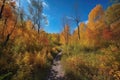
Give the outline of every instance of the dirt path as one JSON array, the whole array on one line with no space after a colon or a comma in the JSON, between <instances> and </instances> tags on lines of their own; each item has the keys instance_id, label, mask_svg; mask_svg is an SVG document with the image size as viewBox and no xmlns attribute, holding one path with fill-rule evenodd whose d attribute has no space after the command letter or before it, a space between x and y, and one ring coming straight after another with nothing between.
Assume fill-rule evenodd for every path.
<instances>
[{"instance_id":1,"label":"dirt path","mask_svg":"<svg viewBox=\"0 0 120 80\"><path fill-rule=\"evenodd\" d=\"M53 62L53 64L51 68L50 73L47 80L64 80L64 71L62 69L61 62L61 58L62 52L60 52L56 57Z\"/></svg>"}]
</instances>

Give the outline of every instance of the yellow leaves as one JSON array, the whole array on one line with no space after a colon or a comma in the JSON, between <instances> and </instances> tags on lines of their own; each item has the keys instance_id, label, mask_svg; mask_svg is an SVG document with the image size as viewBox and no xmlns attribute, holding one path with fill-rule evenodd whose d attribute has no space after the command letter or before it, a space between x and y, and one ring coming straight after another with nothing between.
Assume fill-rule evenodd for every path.
<instances>
[{"instance_id":1,"label":"yellow leaves","mask_svg":"<svg viewBox=\"0 0 120 80\"><path fill-rule=\"evenodd\" d=\"M73 73L75 76L77 72L79 74L84 76L85 78L87 75L88 79L90 79L99 80L100 78L100 80L104 79L106 80L113 79L113 78L117 80L119 80L120 76L120 69L119 71L120 64L120 60L116 57L116 53L118 55L120 55L118 52L113 53L109 47L109 49L103 48L98 52L96 53L85 52L85 53L80 52L80 53L76 55L74 52L71 56L66 56L65 60L63 61L64 67L66 71L72 71L69 73ZM114 46L110 46L113 48L114 48ZM74 73L75 71L76 73ZM96 76L93 76L94 75Z\"/></svg>"},{"instance_id":2,"label":"yellow leaves","mask_svg":"<svg viewBox=\"0 0 120 80\"><path fill-rule=\"evenodd\" d=\"M120 71L115 70L117 71L113 70L115 69L111 69L109 72L109 74L115 78L115 80L119 80L120 78Z\"/></svg>"},{"instance_id":3,"label":"yellow leaves","mask_svg":"<svg viewBox=\"0 0 120 80\"><path fill-rule=\"evenodd\" d=\"M77 64L76 59L75 57L70 57L72 58L67 58L64 64L64 66L69 67L69 65L71 70L77 69L75 68L77 67L76 64L77 66L76 62ZM67 64L66 65L66 63L67 63Z\"/></svg>"},{"instance_id":4,"label":"yellow leaves","mask_svg":"<svg viewBox=\"0 0 120 80\"><path fill-rule=\"evenodd\" d=\"M42 68L46 65L47 58L46 53L37 52L35 53L26 52L22 54L22 53L17 54L17 52L15 56L14 54L14 58L16 58L16 63L19 65L26 64L27 65L38 66Z\"/></svg>"},{"instance_id":5,"label":"yellow leaves","mask_svg":"<svg viewBox=\"0 0 120 80\"><path fill-rule=\"evenodd\" d=\"M22 30L21 29L17 29L16 33L19 35L23 34L22 33Z\"/></svg>"},{"instance_id":6,"label":"yellow leaves","mask_svg":"<svg viewBox=\"0 0 120 80\"><path fill-rule=\"evenodd\" d=\"M117 4L113 4L112 6L108 7L108 8L105 13L105 21L108 23L106 24L111 24L117 21L118 19L119 21L120 15L120 4L119 3Z\"/></svg>"},{"instance_id":7,"label":"yellow leaves","mask_svg":"<svg viewBox=\"0 0 120 80\"><path fill-rule=\"evenodd\" d=\"M99 67L101 68L99 69L102 69L106 68L105 64L103 63L101 63Z\"/></svg>"},{"instance_id":8,"label":"yellow leaves","mask_svg":"<svg viewBox=\"0 0 120 80\"><path fill-rule=\"evenodd\" d=\"M119 24L120 26L120 20L119 20L117 21L116 21L110 25L110 27L111 29L117 31L115 30L120 29Z\"/></svg>"},{"instance_id":9,"label":"yellow leaves","mask_svg":"<svg viewBox=\"0 0 120 80\"><path fill-rule=\"evenodd\" d=\"M109 75L113 75L114 71L114 69L112 69L109 71Z\"/></svg>"},{"instance_id":10,"label":"yellow leaves","mask_svg":"<svg viewBox=\"0 0 120 80\"><path fill-rule=\"evenodd\" d=\"M79 28L80 26L80 31L81 33L86 31L86 27L87 27L85 23L80 23Z\"/></svg>"},{"instance_id":11,"label":"yellow leaves","mask_svg":"<svg viewBox=\"0 0 120 80\"><path fill-rule=\"evenodd\" d=\"M115 61L115 62L112 63L112 67L114 70L118 70L119 68L119 63Z\"/></svg>"},{"instance_id":12,"label":"yellow leaves","mask_svg":"<svg viewBox=\"0 0 120 80\"><path fill-rule=\"evenodd\" d=\"M47 58L50 60L53 60L53 57L50 52L47 54Z\"/></svg>"},{"instance_id":13,"label":"yellow leaves","mask_svg":"<svg viewBox=\"0 0 120 80\"><path fill-rule=\"evenodd\" d=\"M22 35L26 38L24 39L29 39L30 37L28 33L25 33Z\"/></svg>"},{"instance_id":14,"label":"yellow leaves","mask_svg":"<svg viewBox=\"0 0 120 80\"><path fill-rule=\"evenodd\" d=\"M28 30L32 30L33 24L31 23L33 22L29 20L27 21L26 21L25 25L26 23L26 29Z\"/></svg>"},{"instance_id":15,"label":"yellow leaves","mask_svg":"<svg viewBox=\"0 0 120 80\"><path fill-rule=\"evenodd\" d=\"M116 52L118 51L118 48L116 46L112 45L110 45L110 47L111 51Z\"/></svg>"},{"instance_id":16,"label":"yellow leaves","mask_svg":"<svg viewBox=\"0 0 120 80\"><path fill-rule=\"evenodd\" d=\"M34 60L34 64L41 67L45 67L44 66L46 62L46 56L45 55L46 53L41 54L40 52L38 53L36 53L35 56Z\"/></svg>"},{"instance_id":17,"label":"yellow leaves","mask_svg":"<svg viewBox=\"0 0 120 80\"><path fill-rule=\"evenodd\" d=\"M23 61L25 64L29 64L31 62L29 62L31 55L30 57L30 53L27 52L24 54Z\"/></svg>"},{"instance_id":18,"label":"yellow leaves","mask_svg":"<svg viewBox=\"0 0 120 80\"><path fill-rule=\"evenodd\" d=\"M60 43L65 44L65 41L64 36L61 32L60 37Z\"/></svg>"},{"instance_id":19,"label":"yellow leaves","mask_svg":"<svg viewBox=\"0 0 120 80\"><path fill-rule=\"evenodd\" d=\"M16 53L12 56L15 60L16 65L17 64L21 64L21 60L22 58L21 53L18 54Z\"/></svg>"},{"instance_id":20,"label":"yellow leaves","mask_svg":"<svg viewBox=\"0 0 120 80\"><path fill-rule=\"evenodd\" d=\"M63 44L68 44L69 43L70 35L70 29L69 25L65 25L64 28L63 32L60 34L60 42Z\"/></svg>"},{"instance_id":21,"label":"yellow leaves","mask_svg":"<svg viewBox=\"0 0 120 80\"><path fill-rule=\"evenodd\" d=\"M89 21L91 22L95 22L95 21L100 19L101 17L102 14L103 16L103 12L104 13L102 8L101 5L97 5L89 14Z\"/></svg>"},{"instance_id":22,"label":"yellow leaves","mask_svg":"<svg viewBox=\"0 0 120 80\"><path fill-rule=\"evenodd\" d=\"M114 75L114 77L117 79L115 80L119 80L120 78L120 71L116 71Z\"/></svg>"},{"instance_id":23,"label":"yellow leaves","mask_svg":"<svg viewBox=\"0 0 120 80\"><path fill-rule=\"evenodd\" d=\"M31 38L34 40L36 38L34 34L31 34Z\"/></svg>"}]
</instances>

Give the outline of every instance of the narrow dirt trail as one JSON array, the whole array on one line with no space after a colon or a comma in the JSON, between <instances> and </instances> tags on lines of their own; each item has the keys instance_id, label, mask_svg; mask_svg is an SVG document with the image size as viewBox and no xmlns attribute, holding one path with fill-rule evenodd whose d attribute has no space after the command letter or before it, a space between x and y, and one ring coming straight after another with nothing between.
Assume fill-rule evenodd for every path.
<instances>
[{"instance_id":1,"label":"narrow dirt trail","mask_svg":"<svg viewBox=\"0 0 120 80\"><path fill-rule=\"evenodd\" d=\"M51 68L50 73L47 80L65 80L64 77L64 72L62 68L61 62L61 58L62 52L60 52L56 57L53 62L53 64Z\"/></svg>"}]
</instances>

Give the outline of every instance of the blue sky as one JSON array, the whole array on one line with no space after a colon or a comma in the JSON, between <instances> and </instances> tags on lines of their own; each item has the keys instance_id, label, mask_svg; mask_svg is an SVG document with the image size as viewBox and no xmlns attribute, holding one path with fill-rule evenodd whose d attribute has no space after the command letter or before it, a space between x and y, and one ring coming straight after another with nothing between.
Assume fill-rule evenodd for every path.
<instances>
[{"instance_id":1,"label":"blue sky","mask_svg":"<svg viewBox=\"0 0 120 80\"><path fill-rule=\"evenodd\" d=\"M75 12L74 7L76 3L78 6L78 13L80 17L80 21L82 22L86 22L88 19L88 15L91 10L98 4L102 5L104 9L105 10L109 5L109 0L43 0L44 2L44 11L43 13L47 16L49 23L48 25L44 27L44 30L49 33L57 33L61 32L62 28L62 18L65 16L69 17L73 17L75 14ZM72 21L72 26L71 24L72 29L75 29L76 27L74 23ZM28 1L30 0L26 0Z\"/></svg>"},{"instance_id":2,"label":"blue sky","mask_svg":"<svg viewBox=\"0 0 120 80\"><path fill-rule=\"evenodd\" d=\"M45 30L46 31L50 33L57 33L61 31L62 29L62 20L63 16L66 16L73 17L75 13L74 9L74 5L76 4L80 5L78 7L78 13L80 17L80 19L83 23L84 22L88 20L88 15L91 10L98 4L101 4L105 10L107 8L109 4L109 0L45 0L45 2L48 6L44 9L44 13L48 16L49 24L49 25L44 28ZM71 25L72 29L73 28L77 27L75 25Z\"/></svg>"}]
</instances>

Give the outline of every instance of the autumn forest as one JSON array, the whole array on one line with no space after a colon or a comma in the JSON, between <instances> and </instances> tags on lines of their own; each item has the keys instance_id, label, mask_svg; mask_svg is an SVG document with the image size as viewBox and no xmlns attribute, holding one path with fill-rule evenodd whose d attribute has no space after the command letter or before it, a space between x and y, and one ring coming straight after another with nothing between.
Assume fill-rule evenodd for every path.
<instances>
[{"instance_id":1,"label":"autumn forest","mask_svg":"<svg viewBox=\"0 0 120 80\"><path fill-rule=\"evenodd\" d=\"M27 8L27 13L20 7L21 3L22 5L21 0L0 0L0 80L120 80L120 0L109 0L110 4L105 10L101 4L96 4L93 9L89 12L87 23L80 20L81 17L77 11L80 7L74 7L75 11L78 15L74 16L73 20L69 20L66 16L61 17L62 30L58 33L49 33L44 30L44 25L48 24L47 16L43 15L44 6L43 5L43 0L29 0L29 4L27 4L28 8ZM71 23L75 23L76 28L73 30Z\"/></svg>"}]
</instances>

